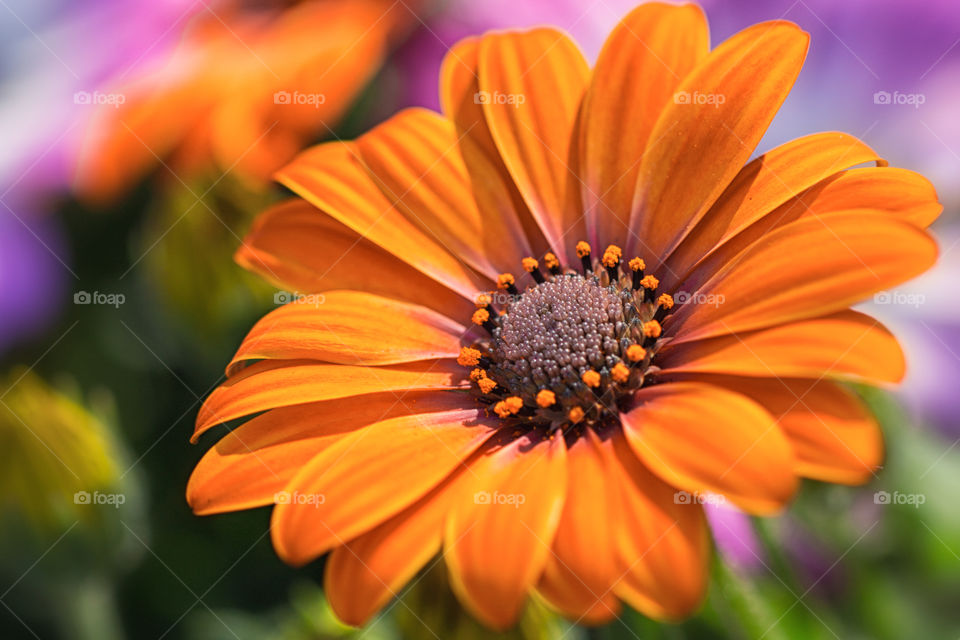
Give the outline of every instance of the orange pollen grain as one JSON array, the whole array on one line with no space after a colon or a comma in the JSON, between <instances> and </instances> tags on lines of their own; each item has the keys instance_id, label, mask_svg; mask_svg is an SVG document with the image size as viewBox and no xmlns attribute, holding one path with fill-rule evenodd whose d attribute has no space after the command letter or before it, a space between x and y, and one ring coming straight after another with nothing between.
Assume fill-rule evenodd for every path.
<instances>
[{"instance_id":1,"label":"orange pollen grain","mask_svg":"<svg viewBox=\"0 0 960 640\"><path fill-rule=\"evenodd\" d=\"M487 377L481 377L477 382L480 389L484 394L490 394L497 385L495 381Z\"/></svg>"},{"instance_id":2,"label":"orange pollen grain","mask_svg":"<svg viewBox=\"0 0 960 640\"><path fill-rule=\"evenodd\" d=\"M480 351L476 349L467 347L462 347L456 362L462 366L476 366L479 362L482 355Z\"/></svg>"},{"instance_id":3,"label":"orange pollen grain","mask_svg":"<svg viewBox=\"0 0 960 640\"><path fill-rule=\"evenodd\" d=\"M647 289L655 290L659 285L659 280L655 277L651 275L647 275L641 279L641 286Z\"/></svg>"},{"instance_id":4,"label":"orange pollen grain","mask_svg":"<svg viewBox=\"0 0 960 640\"><path fill-rule=\"evenodd\" d=\"M529 273L534 271L538 268L539 264L537 260L531 257L524 257L521 262L524 269L526 271Z\"/></svg>"},{"instance_id":5,"label":"orange pollen grain","mask_svg":"<svg viewBox=\"0 0 960 640\"><path fill-rule=\"evenodd\" d=\"M476 310L473 315L471 319L473 323L478 325L482 325L489 320L490 314L488 310L480 308Z\"/></svg>"},{"instance_id":6,"label":"orange pollen grain","mask_svg":"<svg viewBox=\"0 0 960 640\"><path fill-rule=\"evenodd\" d=\"M620 383L624 383L628 381L630 374L630 369L621 362L614 365L611 371L611 376L614 381Z\"/></svg>"},{"instance_id":7,"label":"orange pollen grain","mask_svg":"<svg viewBox=\"0 0 960 640\"><path fill-rule=\"evenodd\" d=\"M477 307L482 308L488 306L492 303L492 297L487 294L480 294L476 297L475 304Z\"/></svg>"},{"instance_id":8,"label":"orange pollen grain","mask_svg":"<svg viewBox=\"0 0 960 640\"><path fill-rule=\"evenodd\" d=\"M662 332L661 325L655 320L651 320L643 324L643 332L646 337L653 338L659 338Z\"/></svg>"},{"instance_id":9,"label":"orange pollen grain","mask_svg":"<svg viewBox=\"0 0 960 640\"><path fill-rule=\"evenodd\" d=\"M537 405L543 408L549 407L555 404L556 400L556 397L553 391L544 389L538 392L536 399Z\"/></svg>"},{"instance_id":10,"label":"orange pollen grain","mask_svg":"<svg viewBox=\"0 0 960 640\"><path fill-rule=\"evenodd\" d=\"M673 308L674 304L673 297L669 294L661 294L658 299L658 304L663 308L669 310Z\"/></svg>"},{"instance_id":11,"label":"orange pollen grain","mask_svg":"<svg viewBox=\"0 0 960 640\"><path fill-rule=\"evenodd\" d=\"M548 268L554 268L559 267L559 261L556 256L552 253L545 254L543 259L545 264Z\"/></svg>"},{"instance_id":12,"label":"orange pollen grain","mask_svg":"<svg viewBox=\"0 0 960 640\"><path fill-rule=\"evenodd\" d=\"M581 258L591 255L591 249L590 244L584 241L579 241L576 246L576 252L578 257Z\"/></svg>"},{"instance_id":13,"label":"orange pollen grain","mask_svg":"<svg viewBox=\"0 0 960 640\"><path fill-rule=\"evenodd\" d=\"M599 373L593 370L589 370L584 372L582 376L582 381L589 387L595 388L599 386L601 381L601 377Z\"/></svg>"},{"instance_id":14,"label":"orange pollen grain","mask_svg":"<svg viewBox=\"0 0 960 640\"><path fill-rule=\"evenodd\" d=\"M568 416L571 422L575 424L580 422L584 417L585 414L583 409L579 407L574 407L569 411Z\"/></svg>"},{"instance_id":15,"label":"orange pollen grain","mask_svg":"<svg viewBox=\"0 0 960 640\"><path fill-rule=\"evenodd\" d=\"M504 405L511 414L517 414L523 406L523 401L521 397L516 396L512 396L507 398L503 401Z\"/></svg>"},{"instance_id":16,"label":"orange pollen grain","mask_svg":"<svg viewBox=\"0 0 960 640\"><path fill-rule=\"evenodd\" d=\"M644 261L637 256L629 261L628 265L632 271L639 271L644 270L646 266Z\"/></svg>"},{"instance_id":17,"label":"orange pollen grain","mask_svg":"<svg viewBox=\"0 0 960 640\"><path fill-rule=\"evenodd\" d=\"M509 273L503 273L498 276L497 281L498 288L503 289L507 288L515 283L515 279L513 275Z\"/></svg>"},{"instance_id":18,"label":"orange pollen grain","mask_svg":"<svg viewBox=\"0 0 960 640\"><path fill-rule=\"evenodd\" d=\"M637 344L633 344L628 346L626 350L626 354L628 359L633 362L638 362L643 360L646 356L646 350L641 346Z\"/></svg>"}]
</instances>

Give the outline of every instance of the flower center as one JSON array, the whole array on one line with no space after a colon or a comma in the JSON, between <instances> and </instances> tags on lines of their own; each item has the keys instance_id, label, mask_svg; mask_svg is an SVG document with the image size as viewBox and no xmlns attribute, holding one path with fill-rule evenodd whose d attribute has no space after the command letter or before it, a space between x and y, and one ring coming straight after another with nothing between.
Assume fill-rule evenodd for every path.
<instances>
[{"instance_id":1,"label":"flower center","mask_svg":"<svg viewBox=\"0 0 960 640\"><path fill-rule=\"evenodd\" d=\"M549 280L539 269L539 262L531 257L523 259L523 266L535 283L521 294L511 274L502 274L497 281L501 293L479 295L472 321L486 329L490 337L462 350L459 363L473 368L470 374L481 402L487 403L498 416L517 425L552 430L574 424L597 425L616 417L623 404L643 385L661 333L660 322L674 303L669 295L656 296L657 278L643 275L644 262L636 257L621 271L620 249L612 244L596 266L591 259L589 245L581 241L577 247L583 272L563 271L555 255L547 253L542 260L549 269ZM501 311L494 310L495 298Z\"/></svg>"}]
</instances>

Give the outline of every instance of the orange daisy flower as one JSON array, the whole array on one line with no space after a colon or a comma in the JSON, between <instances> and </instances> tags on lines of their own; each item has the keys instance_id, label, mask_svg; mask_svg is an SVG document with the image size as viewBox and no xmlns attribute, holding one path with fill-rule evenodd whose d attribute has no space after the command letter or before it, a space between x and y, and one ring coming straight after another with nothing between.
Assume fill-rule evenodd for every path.
<instances>
[{"instance_id":1,"label":"orange daisy flower","mask_svg":"<svg viewBox=\"0 0 960 640\"><path fill-rule=\"evenodd\" d=\"M199 414L194 439L219 423L259 413L218 442L198 464L187 490L194 511L207 514L274 504L271 535L279 557L298 566L329 552L325 588L334 610L348 623L363 624L431 558L442 552L456 594L475 615L497 629L513 624L532 591L574 621L599 624L617 615L623 601L655 619L676 619L692 613L704 595L710 544L699 497L717 493L751 514L774 514L790 500L801 477L855 485L869 479L883 458L879 427L842 381L895 382L903 375L904 357L890 332L849 305L925 271L936 260L936 244L924 229L941 211L930 183L916 173L888 167L866 144L839 132L798 138L744 165L790 89L804 60L809 36L792 23L777 21L754 25L709 50L705 18L697 7L650 3L637 8L612 32L592 71L570 38L551 28L494 33L460 42L444 60L441 82L443 113L406 110L354 141L325 144L308 150L279 172L279 181L300 196L262 214L236 258L241 264L286 287L324 295L272 311L253 328Z\"/></svg>"},{"instance_id":2,"label":"orange daisy flower","mask_svg":"<svg viewBox=\"0 0 960 640\"><path fill-rule=\"evenodd\" d=\"M232 171L246 179L263 183L316 136L327 136L351 102L378 69L388 49L390 38L413 19L410 9L382 0L322 0L305 2L282 10L250 10L224 2L198 16L186 29L181 43L161 68L113 91L123 96L123 104L102 106L93 118L79 158L76 188L80 195L94 202L110 202L162 163L183 180L198 174Z\"/></svg>"}]
</instances>

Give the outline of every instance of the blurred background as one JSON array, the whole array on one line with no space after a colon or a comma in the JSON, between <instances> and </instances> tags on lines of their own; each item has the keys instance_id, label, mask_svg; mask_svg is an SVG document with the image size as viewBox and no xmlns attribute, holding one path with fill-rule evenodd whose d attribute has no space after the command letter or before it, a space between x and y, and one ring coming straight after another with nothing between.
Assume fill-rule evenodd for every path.
<instances>
[{"instance_id":1,"label":"blurred background","mask_svg":"<svg viewBox=\"0 0 960 640\"><path fill-rule=\"evenodd\" d=\"M297 570L282 565L269 546L269 510L195 518L183 498L188 475L205 448L187 443L199 403L222 378L222 367L254 320L286 297L238 268L230 258L256 213L283 195L268 177L298 150L317 141L353 137L406 105L437 107L437 71L445 50L463 36L503 27L550 23L569 31L593 60L610 28L637 3L620 0L303 0L0 0L0 442L0 638L160 639L491 638L459 609L439 571L428 572L365 630L343 627L332 617L322 594L322 562ZM715 43L753 22L776 18L794 20L813 35L807 66L759 150L817 130L844 130L867 141L894 165L921 171L936 185L946 211L933 228L941 243L941 264L927 275L865 305L902 339L908 356L909 378L897 392L858 388L882 421L888 448L886 466L870 485L853 489L806 482L797 502L781 517L760 522L718 507L710 513L718 550L709 598L699 615L681 625L659 625L631 612L603 629L574 628L532 604L512 638L956 638L960 627L960 387L960 179L960 5L953 0L703 0Z\"/></svg>"}]
</instances>

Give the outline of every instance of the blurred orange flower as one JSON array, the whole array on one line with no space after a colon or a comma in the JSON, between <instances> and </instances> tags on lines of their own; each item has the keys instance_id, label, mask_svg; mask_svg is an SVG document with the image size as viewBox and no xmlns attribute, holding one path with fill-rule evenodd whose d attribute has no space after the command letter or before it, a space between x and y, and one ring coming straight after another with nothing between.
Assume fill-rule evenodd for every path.
<instances>
[{"instance_id":1,"label":"blurred orange flower","mask_svg":"<svg viewBox=\"0 0 960 640\"><path fill-rule=\"evenodd\" d=\"M461 42L448 54L442 72L443 115L420 109L406 110L351 143L333 142L308 150L279 172L279 181L300 196L262 214L236 257L241 264L303 296L265 316L250 332L199 414L194 440L219 423L259 414L221 439L198 464L186 492L195 513L208 514L273 504L272 543L283 560L299 566L329 552L325 590L342 620L362 625L441 550L457 595L476 616L497 629L513 625L531 591L577 622L600 623L618 614L622 600L655 619L679 619L696 609L705 591L709 549L701 501L724 499L753 514L775 514L793 497L799 477L853 484L869 480L884 456L879 426L841 381L896 382L904 373L903 353L886 328L848 306L918 274L934 263L938 249L925 229L942 209L929 182L911 171L889 168L868 145L840 132L807 135L746 163L800 71L809 37L794 24L776 20L749 27L710 51L705 18L699 8L651 3L638 7L612 32L592 72L573 41L553 28L494 33Z\"/></svg>"},{"instance_id":2,"label":"blurred orange flower","mask_svg":"<svg viewBox=\"0 0 960 640\"><path fill-rule=\"evenodd\" d=\"M380 67L392 38L415 18L411 8L384 0L309 0L282 10L242 9L231 3L208 8L189 24L178 47L160 69L111 90L109 103L96 110L79 158L76 191L84 198L97 203L110 202L161 163L182 180L206 171L215 177L232 170L245 179L263 183L309 141L329 135L350 103Z\"/></svg>"}]
</instances>

